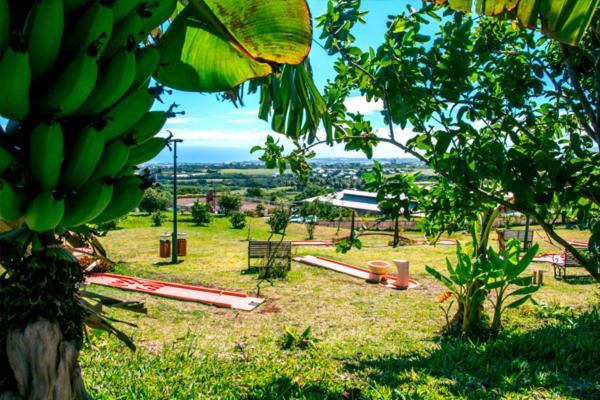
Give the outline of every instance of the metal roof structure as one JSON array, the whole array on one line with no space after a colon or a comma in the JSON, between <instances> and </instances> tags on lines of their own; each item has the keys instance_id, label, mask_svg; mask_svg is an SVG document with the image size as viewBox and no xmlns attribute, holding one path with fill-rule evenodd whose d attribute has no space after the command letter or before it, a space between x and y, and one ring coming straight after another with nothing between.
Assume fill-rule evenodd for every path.
<instances>
[{"instance_id":1,"label":"metal roof structure","mask_svg":"<svg viewBox=\"0 0 600 400\"><path fill-rule=\"evenodd\" d=\"M376 193L356 190L343 190L339 192L315 197L303 200L303 202L308 202L317 201L326 202L338 207L348 208L354 210L381 213L378 205Z\"/></svg>"}]
</instances>

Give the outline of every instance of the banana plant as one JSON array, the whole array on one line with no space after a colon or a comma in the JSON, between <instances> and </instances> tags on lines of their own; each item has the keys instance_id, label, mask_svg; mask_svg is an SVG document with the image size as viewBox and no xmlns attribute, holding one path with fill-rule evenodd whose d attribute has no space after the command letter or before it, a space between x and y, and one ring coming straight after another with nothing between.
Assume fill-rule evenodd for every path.
<instances>
[{"instance_id":1,"label":"banana plant","mask_svg":"<svg viewBox=\"0 0 600 400\"><path fill-rule=\"evenodd\" d=\"M487 253L488 257L485 261L487 271L486 276L485 289L494 295L487 298L493 306L493 316L491 328L492 334L495 335L501 330L501 318L503 313L506 309L518 307L530 300L533 293L537 291L540 287L532 285L532 276L519 277L527 268L539 250L539 246L535 244L521 258L521 246L519 240L513 239L507 243L506 247L499 255L492 248L488 248Z\"/></svg>"},{"instance_id":2,"label":"banana plant","mask_svg":"<svg viewBox=\"0 0 600 400\"><path fill-rule=\"evenodd\" d=\"M428 0L440 4L447 4L452 8L460 11L469 12L474 9L476 13L484 15L516 20L526 26L533 28L538 27L538 20L541 21L541 28L543 33L552 38L571 45L578 44L591 22L600 0Z\"/></svg>"}]
</instances>

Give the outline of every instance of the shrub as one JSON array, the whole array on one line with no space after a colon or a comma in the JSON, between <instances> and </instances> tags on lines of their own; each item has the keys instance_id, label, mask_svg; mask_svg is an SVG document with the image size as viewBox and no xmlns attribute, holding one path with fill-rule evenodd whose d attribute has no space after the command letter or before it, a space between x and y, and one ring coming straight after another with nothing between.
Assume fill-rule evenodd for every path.
<instances>
[{"instance_id":1,"label":"shrub","mask_svg":"<svg viewBox=\"0 0 600 400\"><path fill-rule=\"evenodd\" d=\"M231 212L229 218L232 228L237 229L243 229L246 225L246 216L242 213L238 211L233 211L235 212Z\"/></svg>"},{"instance_id":2,"label":"shrub","mask_svg":"<svg viewBox=\"0 0 600 400\"><path fill-rule=\"evenodd\" d=\"M153 226L158 227L162 226L164 222L167 218L166 214L165 216L161 211L156 211L151 214L151 218Z\"/></svg>"},{"instance_id":3,"label":"shrub","mask_svg":"<svg viewBox=\"0 0 600 400\"><path fill-rule=\"evenodd\" d=\"M256 207L256 212L259 217L264 217L265 215L266 208L264 204L262 203L258 203Z\"/></svg>"},{"instance_id":4,"label":"shrub","mask_svg":"<svg viewBox=\"0 0 600 400\"><path fill-rule=\"evenodd\" d=\"M256 197L261 197L263 196L263 192L261 188L257 187L251 187L246 190L246 196L251 197L258 198Z\"/></svg>"},{"instance_id":5,"label":"shrub","mask_svg":"<svg viewBox=\"0 0 600 400\"><path fill-rule=\"evenodd\" d=\"M290 216L288 210L283 208L279 208L272 213L268 221L268 225L269 224L273 233L283 233L287 227L289 220Z\"/></svg>"},{"instance_id":6,"label":"shrub","mask_svg":"<svg viewBox=\"0 0 600 400\"><path fill-rule=\"evenodd\" d=\"M139 208L144 211L148 213L152 213L156 211L165 211L171 205L172 201L172 196L169 192L155 188L149 188L144 192L144 196L140 204Z\"/></svg>"},{"instance_id":7,"label":"shrub","mask_svg":"<svg viewBox=\"0 0 600 400\"><path fill-rule=\"evenodd\" d=\"M191 210L192 218L193 222L199 225L206 225L210 223L212 218L209 208L208 204L197 200L193 204Z\"/></svg>"},{"instance_id":8,"label":"shrub","mask_svg":"<svg viewBox=\"0 0 600 400\"><path fill-rule=\"evenodd\" d=\"M218 202L219 205L225 215L229 215L231 213L235 211L239 211L241 207L241 197L230 193L224 193L220 198Z\"/></svg>"}]
</instances>

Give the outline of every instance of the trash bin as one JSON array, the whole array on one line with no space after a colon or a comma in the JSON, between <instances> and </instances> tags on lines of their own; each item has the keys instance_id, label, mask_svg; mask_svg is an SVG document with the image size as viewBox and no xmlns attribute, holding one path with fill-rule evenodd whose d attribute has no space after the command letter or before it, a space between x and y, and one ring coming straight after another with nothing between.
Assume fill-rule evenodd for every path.
<instances>
[{"instance_id":1,"label":"trash bin","mask_svg":"<svg viewBox=\"0 0 600 400\"><path fill-rule=\"evenodd\" d=\"M177 252L179 256L186 256L187 254L187 244L186 233L178 233L177 248Z\"/></svg>"},{"instance_id":2,"label":"trash bin","mask_svg":"<svg viewBox=\"0 0 600 400\"><path fill-rule=\"evenodd\" d=\"M160 236L160 257L163 258L169 258L171 254L171 242L170 235L168 234L163 234L161 235Z\"/></svg>"}]
</instances>

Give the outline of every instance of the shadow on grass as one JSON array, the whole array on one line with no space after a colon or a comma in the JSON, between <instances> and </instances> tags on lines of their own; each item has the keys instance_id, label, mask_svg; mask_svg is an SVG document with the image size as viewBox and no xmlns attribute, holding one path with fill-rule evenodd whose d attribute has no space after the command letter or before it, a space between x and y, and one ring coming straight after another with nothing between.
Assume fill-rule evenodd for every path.
<instances>
[{"instance_id":1,"label":"shadow on grass","mask_svg":"<svg viewBox=\"0 0 600 400\"><path fill-rule=\"evenodd\" d=\"M572 319L566 318L546 324L535 330L506 332L496 339L483 343L474 343L455 338L442 340L432 352L401 354L388 357L347 362L345 367L349 372L367 375L368 379L393 388L400 387L402 392L410 398L425 398L419 392L430 384L433 377L438 392L440 384L452 395L470 399L499 398L509 393L526 393L530 395L538 394L544 397L550 394L556 394L584 399L599 399L600 393L600 307Z\"/></svg>"},{"instance_id":2,"label":"shadow on grass","mask_svg":"<svg viewBox=\"0 0 600 400\"><path fill-rule=\"evenodd\" d=\"M360 397L340 395L340 393L329 388L325 382L321 384L310 384L301 386L296 382L292 381L291 377L285 376L280 376L274 378L263 385L259 387L252 387L251 393L241 398L247 400L264 400L287 399L312 399L316 400L337 399L354 399L358 400Z\"/></svg>"},{"instance_id":3,"label":"shadow on grass","mask_svg":"<svg viewBox=\"0 0 600 400\"><path fill-rule=\"evenodd\" d=\"M579 276L570 276L566 278L563 278L562 281L563 282L570 285L584 285L597 284L598 282L591 276L577 275Z\"/></svg>"}]
</instances>

